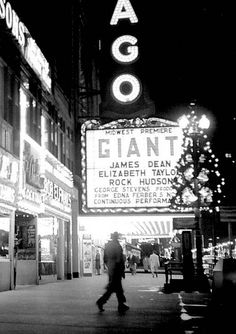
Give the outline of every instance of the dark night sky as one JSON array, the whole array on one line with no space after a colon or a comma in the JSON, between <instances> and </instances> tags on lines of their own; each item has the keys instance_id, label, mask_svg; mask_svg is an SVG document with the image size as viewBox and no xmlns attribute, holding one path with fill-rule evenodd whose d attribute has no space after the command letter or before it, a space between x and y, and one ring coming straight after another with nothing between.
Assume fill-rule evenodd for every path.
<instances>
[{"instance_id":1,"label":"dark night sky","mask_svg":"<svg viewBox=\"0 0 236 334\"><path fill-rule=\"evenodd\" d=\"M172 119L185 110L188 103L195 99L199 108L208 113L212 120L212 134L218 147L223 143L222 147L236 151L233 144L236 121L232 121L235 114L235 107L234 100L236 67L235 62L236 57L235 28L236 23L233 5L220 2L186 1L161 1L151 0L147 1L133 0L131 2L139 20L133 32L138 39L140 51L140 77L147 85L151 97L156 104L157 116ZM33 1L29 0L11 0L11 4L28 28L48 60L52 58L57 60L58 71L68 79L66 62L70 47L70 41L68 37L70 32L70 1L63 2L50 0ZM86 0L91 20L91 32L100 35L103 41L108 40L113 29L109 24L117 0Z\"/></svg>"}]
</instances>

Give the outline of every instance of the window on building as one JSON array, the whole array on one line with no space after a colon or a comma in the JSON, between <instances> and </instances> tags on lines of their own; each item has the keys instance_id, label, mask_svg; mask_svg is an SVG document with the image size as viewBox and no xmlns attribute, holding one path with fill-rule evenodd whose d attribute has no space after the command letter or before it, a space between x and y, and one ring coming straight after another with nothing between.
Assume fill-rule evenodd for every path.
<instances>
[{"instance_id":1,"label":"window on building","mask_svg":"<svg viewBox=\"0 0 236 334\"><path fill-rule=\"evenodd\" d=\"M19 154L19 145L16 144L19 143L19 83L14 73L6 66L4 66L0 61L0 146L8 151L13 153L17 155Z\"/></svg>"},{"instance_id":2,"label":"window on building","mask_svg":"<svg viewBox=\"0 0 236 334\"><path fill-rule=\"evenodd\" d=\"M65 126L65 121L61 118L57 118L57 122L52 119L51 115L45 113L43 116L43 125L44 123L43 129L44 147L51 153L61 162L72 171L73 165L73 133L70 128Z\"/></svg>"},{"instance_id":3,"label":"window on building","mask_svg":"<svg viewBox=\"0 0 236 334\"><path fill-rule=\"evenodd\" d=\"M4 120L10 124L11 126L13 123L13 106L14 88L14 76L6 67L5 69L5 102L6 100L4 111Z\"/></svg>"},{"instance_id":4,"label":"window on building","mask_svg":"<svg viewBox=\"0 0 236 334\"><path fill-rule=\"evenodd\" d=\"M65 165L66 156L65 151L65 135L61 130L60 133L60 161Z\"/></svg>"},{"instance_id":5,"label":"window on building","mask_svg":"<svg viewBox=\"0 0 236 334\"><path fill-rule=\"evenodd\" d=\"M0 117L1 121L3 119L4 111L4 67L2 63L0 61Z\"/></svg>"},{"instance_id":6,"label":"window on building","mask_svg":"<svg viewBox=\"0 0 236 334\"><path fill-rule=\"evenodd\" d=\"M57 125L49 115L45 114L43 116L44 130L43 128L44 134L43 133L44 143L44 147L57 158L58 158L58 127Z\"/></svg>"},{"instance_id":7,"label":"window on building","mask_svg":"<svg viewBox=\"0 0 236 334\"><path fill-rule=\"evenodd\" d=\"M27 122L26 131L28 135L32 138L39 144L41 144L41 107L34 97L28 94L27 99L27 105L26 116Z\"/></svg>"}]
</instances>

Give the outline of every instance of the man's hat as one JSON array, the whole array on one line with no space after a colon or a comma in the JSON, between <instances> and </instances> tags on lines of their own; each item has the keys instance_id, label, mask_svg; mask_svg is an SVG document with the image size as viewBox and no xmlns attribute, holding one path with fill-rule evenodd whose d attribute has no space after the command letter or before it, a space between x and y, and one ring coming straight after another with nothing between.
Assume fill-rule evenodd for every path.
<instances>
[{"instance_id":1,"label":"man's hat","mask_svg":"<svg viewBox=\"0 0 236 334\"><path fill-rule=\"evenodd\" d=\"M120 234L116 231L115 232L111 234L111 239L116 240L118 240L120 238Z\"/></svg>"}]
</instances>

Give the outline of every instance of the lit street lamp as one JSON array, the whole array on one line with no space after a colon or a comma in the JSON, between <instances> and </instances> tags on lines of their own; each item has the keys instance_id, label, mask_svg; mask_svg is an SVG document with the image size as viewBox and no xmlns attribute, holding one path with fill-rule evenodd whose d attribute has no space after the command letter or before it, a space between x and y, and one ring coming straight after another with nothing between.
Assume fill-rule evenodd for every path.
<instances>
[{"instance_id":1,"label":"lit street lamp","mask_svg":"<svg viewBox=\"0 0 236 334\"><path fill-rule=\"evenodd\" d=\"M196 116L193 109L189 116L184 115L179 118L178 122L180 126L183 130L188 132L188 136L192 139L191 147L192 146L193 182L194 195L193 200L193 206L195 217L195 226L196 248L196 252L197 266L196 271L197 275L197 279L201 280L204 275L202 260L202 237L201 220L200 222L201 214L201 195L199 191L199 173L201 161L202 158L200 153L201 143L201 139L204 135L203 130L208 129L210 125L210 122L206 115L202 115L200 119ZM192 107L195 104L191 104Z\"/></svg>"}]
</instances>

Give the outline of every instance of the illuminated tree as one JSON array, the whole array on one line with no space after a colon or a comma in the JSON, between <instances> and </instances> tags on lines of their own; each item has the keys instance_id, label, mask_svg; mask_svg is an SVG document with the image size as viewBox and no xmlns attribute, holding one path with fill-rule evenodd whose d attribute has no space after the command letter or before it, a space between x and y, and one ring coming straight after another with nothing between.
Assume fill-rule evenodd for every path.
<instances>
[{"instance_id":1,"label":"illuminated tree","mask_svg":"<svg viewBox=\"0 0 236 334\"><path fill-rule=\"evenodd\" d=\"M209 125L209 121L204 114L199 121L193 110L190 114L182 116L179 122L180 125L183 129L183 149L182 154L177 164L177 176L172 180L173 196L171 199L171 205L173 209L180 210L191 209L208 210L220 205L222 192L221 187L224 183L224 179L222 178L218 168L219 162L218 158L213 154L210 143L204 131Z\"/></svg>"},{"instance_id":2,"label":"illuminated tree","mask_svg":"<svg viewBox=\"0 0 236 334\"><path fill-rule=\"evenodd\" d=\"M204 114L199 121L193 109L189 115L183 115L179 121L180 126L183 128L183 150L180 158L177 164L177 176L172 180L173 195L170 201L173 209L182 211L189 209L194 211L195 219L196 260L197 258L196 277L200 285L200 289L204 288L208 286L207 280L205 276L202 261L202 232L200 220L202 210L211 210L220 204L221 190L221 186L224 182L220 175L218 168L218 160L211 150L210 143L204 131L211 124ZM188 268L191 261L189 260L185 269L184 276L188 277L189 272ZM183 257L183 264L187 259Z\"/></svg>"}]
</instances>

